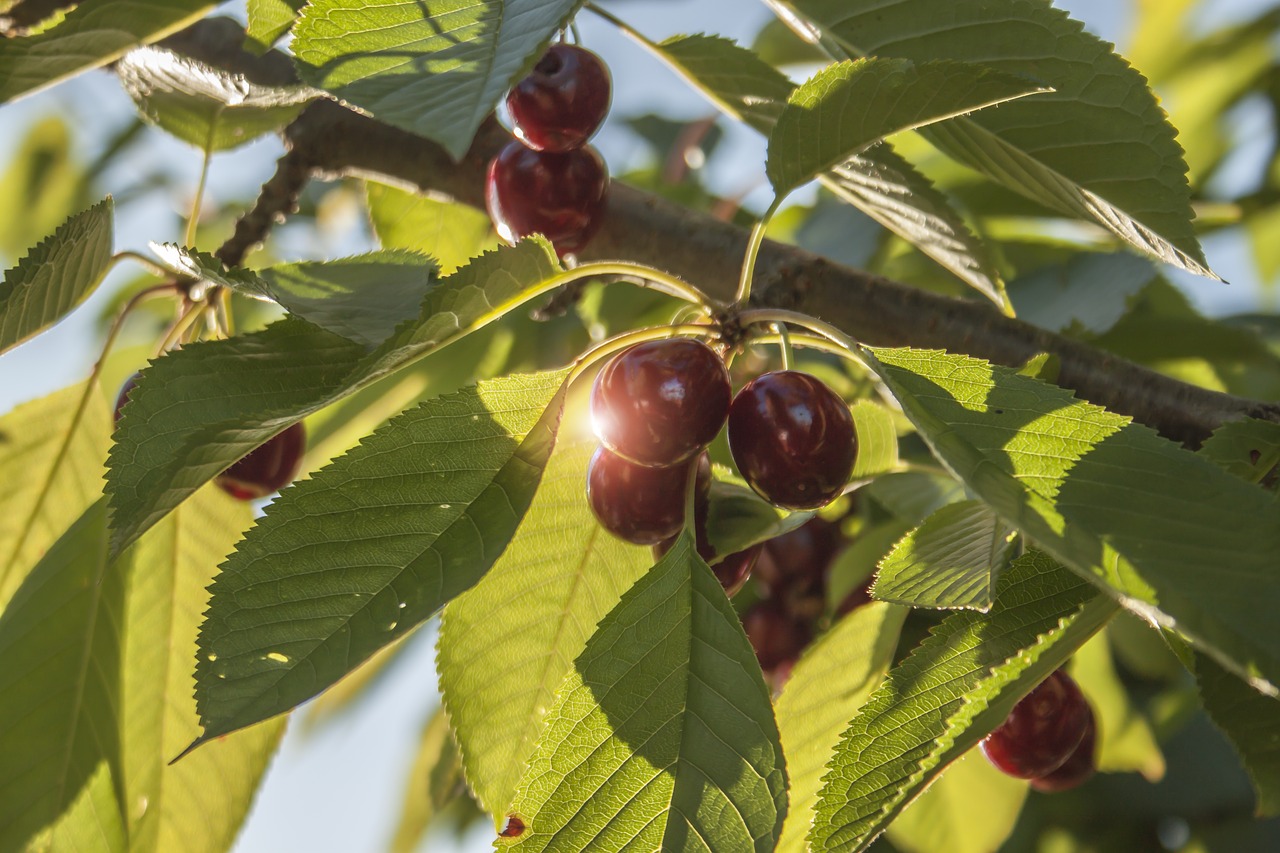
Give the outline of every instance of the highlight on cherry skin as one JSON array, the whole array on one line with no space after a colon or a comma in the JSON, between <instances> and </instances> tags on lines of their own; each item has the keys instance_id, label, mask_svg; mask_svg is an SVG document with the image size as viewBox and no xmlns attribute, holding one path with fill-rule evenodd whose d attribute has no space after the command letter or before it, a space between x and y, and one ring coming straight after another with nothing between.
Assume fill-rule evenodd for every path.
<instances>
[{"instance_id":1,"label":"highlight on cherry skin","mask_svg":"<svg viewBox=\"0 0 1280 853\"><path fill-rule=\"evenodd\" d=\"M694 456L713 440L724 424L729 411L731 392L729 373L721 356L707 344L691 338L670 338L639 343L614 356L598 373L592 387L590 406L593 431L604 445L619 455L641 465L672 465Z\"/></svg>"},{"instance_id":2,"label":"highlight on cherry skin","mask_svg":"<svg viewBox=\"0 0 1280 853\"><path fill-rule=\"evenodd\" d=\"M607 66L598 55L577 45L560 43L550 46L528 75L513 87L507 95L506 104L514 126L513 132L527 147L542 151L563 152L583 146L599 128L608 112L611 99L611 81Z\"/></svg>"},{"instance_id":3,"label":"highlight on cherry skin","mask_svg":"<svg viewBox=\"0 0 1280 853\"><path fill-rule=\"evenodd\" d=\"M1092 711L1077 684L1065 671L1058 669L1018 702L1003 723L982 740L981 749L991 763L1004 774L1023 779L1035 779L1045 777L1062 767L1081 745L1093 720Z\"/></svg>"},{"instance_id":4,"label":"highlight on cherry skin","mask_svg":"<svg viewBox=\"0 0 1280 853\"><path fill-rule=\"evenodd\" d=\"M814 376L798 371L786 370L762 374L745 386L732 401L728 421L728 439L732 454L742 476L760 496L777 506L798 510L817 509L829 503L842 492L851 475L858 450L853 418L845 401Z\"/></svg>"}]
</instances>

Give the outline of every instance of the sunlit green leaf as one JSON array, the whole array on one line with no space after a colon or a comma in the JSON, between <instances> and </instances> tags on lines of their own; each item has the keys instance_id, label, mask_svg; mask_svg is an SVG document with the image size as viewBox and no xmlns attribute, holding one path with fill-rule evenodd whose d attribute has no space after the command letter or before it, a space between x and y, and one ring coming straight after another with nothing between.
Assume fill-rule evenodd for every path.
<instances>
[{"instance_id":1,"label":"sunlit green leaf","mask_svg":"<svg viewBox=\"0 0 1280 853\"><path fill-rule=\"evenodd\" d=\"M87 204L85 167L74 150L71 130L64 117L49 115L32 123L20 140L16 139L16 129L11 131L10 144L15 146L8 167L0 178L0 254L11 261L55 230L73 212Z\"/></svg>"},{"instance_id":2,"label":"sunlit green leaf","mask_svg":"<svg viewBox=\"0 0 1280 853\"><path fill-rule=\"evenodd\" d=\"M913 62L909 60L872 57L837 63L827 67L793 92L770 134L766 171L777 196L784 196L820 173L837 166L887 136L1030 95L1046 92L1045 87L1022 75L973 64L941 60Z\"/></svg>"},{"instance_id":3,"label":"sunlit green leaf","mask_svg":"<svg viewBox=\"0 0 1280 853\"><path fill-rule=\"evenodd\" d=\"M440 628L437 663L444 702L458 736L468 780L482 806L496 815L508 806L538 738L555 694L596 625L653 562L650 549L626 544L603 530L593 517L584 493L587 462L596 443L581 440L560 447L551 459L538 493L507 550L481 582L445 607Z\"/></svg>"},{"instance_id":4,"label":"sunlit green leaf","mask_svg":"<svg viewBox=\"0 0 1280 853\"><path fill-rule=\"evenodd\" d=\"M885 407L867 400L859 400L852 405L851 409L858 445L858 452L851 478L855 480L864 479L888 472L898 466L898 438L892 415Z\"/></svg>"},{"instance_id":5,"label":"sunlit green leaf","mask_svg":"<svg viewBox=\"0 0 1280 853\"><path fill-rule=\"evenodd\" d=\"M128 575L121 711L121 731L125 790L131 853L163 853L180 849L188 853L222 853L233 843L284 727L283 718L230 736L172 765L167 764L200 734L193 693L197 630L209 596L207 590L218 565L251 522L251 508L209 486L154 527L122 557Z\"/></svg>"},{"instance_id":6,"label":"sunlit green leaf","mask_svg":"<svg viewBox=\"0 0 1280 853\"><path fill-rule=\"evenodd\" d=\"M530 69L552 37L574 14L582 0L445 0L428 5L390 0L311 0L294 27L292 46L300 73L306 81L373 114L377 119L436 141L458 159L466 152L479 126L511 86Z\"/></svg>"},{"instance_id":7,"label":"sunlit green leaf","mask_svg":"<svg viewBox=\"0 0 1280 853\"><path fill-rule=\"evenodd\" d=\"M50 546L101 494L102 478L110 437L109 406L96 391L85 400L86 385L79 384L23 405L0 418L0 481L6 485L0 492L0 612L31 569Z\"/></svg>"},{"instance_id":8,"label":"sunlit green leaf","mask_svg":"<svg viewBox=\"0 0 1280 853\"><path fill-rule=\"evenodd\" d=\"M872 592L879 599L918 607L941 608L966 608L987 611L991 606L998 577L1014 548L1013 530L980 501L963 501L942 507L900 541L881 563Z\"/></svg>"},{"instance_id":9,"label":"sunlit green leaf","mask_svg":"<svg viewBox=\"0 0 1280 853\"><path fill-rule=\"evenodd\" d=\"M1280 505L1270 494L1231 475L1131 420L1077 399L1068 391L967 356L904 349L877 351L884 378L936 455L1005 521L1031 536L1037 543L1143 617L1176 629L1233 671L1274 692L1280 684L1280 624L1274 618L1275 555L1280 552Z\"/></svg>"},{"instance_id":10,"label":"sunlit green leaf","mask_svg":"<svg viewBox=\"0 0 1280 853\"><path fill-rule=\"evenodd\" d=\"M1001 287L1000 274L986 245L975 236L945 196L886 143L880 143L819 177L828 189L913 245L981 292L998 301ZM673 37L659 44L646 45L698 87L721 110L768 136L796 86L753 53L726 39L697 35Z\"/></svg>"},{"instance_id":11,"label":"sunlit green leaf","mask_svg":"<svg viewBox=\"0 0 1280 853\"><path fill-rule=\"evenodd\" d=\"M247 0L247 10L246 45L249 49L259 53L265 52L293 26L298 12L305 3L305 0Z\"/></svg>"},{"instance_id":12,"label":"sunlit green leaf","mask_svg":"<svg viewBox=\"0 0 1280 853\"><path fill-rule=\"evenodd\" d=\"M507 546L534 495L554 442L563 399L565 371L496 380L429 402L390 421L352 451L280 496L223 566L211 588L210 605L200 632L195 692L203 731L197 744L286 711L329 686L381 648L404 635L479 580Z\"/></svg>"},{"instance_id":13,"label":"sunlit green leaf","mask_svg":"<svg viewBox=\"0 0 1280 853\"><path fill-rule=\"evenodd\" d=\"M950 616L898 666L892 669L846 730L828 766L809 839L813 851L864 850L939 773L1003 721L1014 704L1062 663L1115 612L1115 606L1086 583L1040 553L1028 552L1001 577L995 605L988 615L965 610Z\"/></svg>"},{"instance_id":14,"label":"sunlit green leaf","mask_svg":"<svg viewBox=\"0 0 1280 853\"><path fill-rule=\"evenodd\" d=\"M56 26L30 37L0 39L0 104L43 88L79 73L112 62L137 45L158 40L200 18L217 4L206 0L114 0L108 3L87 2L77 5Z\"/></svg>"},{"instance_id":15,"label":"sunlit green leaf","mask_svg":"<svg viewBox=\"0 0 1280 853\"><path fill-rule=\"evenodd\" d=\"M108 563L106 553L106 503L100 499L52 546L19 588L0 619L0 699L0 827L0 850L21 850L35 834L55 821L80 795L104 762L119 767L120 747L118 732L120 646L124 603L124 572Z\"/></svg>"},{"instance_id":16,"label":"sunlit green leaf","mask_svg":"<svg viewBox=\"0 0 1280 853\"><path fill-rule=\"evenodd\" d=\"M805 840L827 763L849 721L880 682L891 663L907 608L871 601L843 618L806 651L796 664L776 703L778 729L786 760L790 794L788 810L777 849L778 853L806 853Z\"/></svg>"},{"instance_id":17,"label":"sunlit green leaf","mask_svg":"<svg viewBox=\"0 0 1280 853\"><path fill-rule=\"evenodd\" d=\"M840 59L868 56L904 58L919 62L948 59L980 63L1011 73L1028 75L1056 90L921 130L922 134L949 155L1045 206L1099 224L1139 251L1197 274L1211 276L1193 230L1185 163L1173 129L1139 73L1078 22L1043 0L992 3L987 0L890 0L874 3L850 3L845 0L766 0L789 21L820 34L824 48Z\"/></svg>"},{"instance_id":18,"label":"sunlit green leaf","mask_svg":"<svg viewBox=\"0 0 1280 853\"><path fill-rule=\"evenodd\" d=\"M108 761L102 760L97 765L88 781L81 789L73 802L54 823L43 830L32 840L26 849L32 851L73 851L77 853L124 853L129 850L124 819L116 794L116 787Z\"/></svg>"},{"instance_id":19,"label":"sunlit green leaf","mask_svg":"<svg viewBox=\"0 0 1280 853\"><path fill-rule=\"evenodd\" d=\"M113 548L119 550L212 477L287 426L359 390L491 322L545 290L560 268L550 245L536 238L483 255L430 289L416 319L410 318L374 352L293 317L250 335L190 345L155 361L145 370L116 432L116 443L109 461L108 490L113 506ZM201 254L177 251L172 256L205 267Z\"/></svg>"},{"instance_id":20,"label":"sunlit green leaf","mask_svg":"<svg viewBox=\"0 0 1280 853\"><path fill-rule=\"evenodd\" d=\"M420 252L433 258L439 263L442 274L449 274L475 256L496 247L497 238L490 220L485 212L464 204L417 195L404 190L368 181L366 185L370 219L375 233L383 248Z\"/></svg>"},{"instance_id":21,"label":"sunlit green leaf","mask_svg":"<svg viewBox=\"0 0 1280 853\"><path fill-rule=\"evenodd\" d=\"M230 150L284 126L295 118L304 106L320 94L309 87L294 85L269 86L252 82L243 76L210 66L165 48L146 46L129 52L115 66L116 74L144 117L176 137L202 150L213 152Z\"/></svg>"},{"instance_id":22,"label":"sunlit green leaf","mask_svg":"<svg viewBox=\"0 0 1280 853\"><path fill-rule=\"evenodd\" d=\"M526 831L500 849L572 851L599 851L627 849L773 851L786 809L786 775L767 690L738 618L718 582L695 552L691 535L685 532L665 558L626 593L589 640L559 692L511 809L525 819Z\"/></svg>"},{"instance_id":23,"label":"sunlit green leaf","mask_svg":"<svg viewBox=\"0 0 1280 853\"><path fill-rule=\"evenodd\" d=\"M6 271L0 286L0 352L10 349L56 322L88 296L102 280L111 265L113 224L113 203L108 197L97 204L71 217L51 235L30 250L16 266Z\"/></svg>"},{"instance_id":24,"label":"sunlit green leaf","mask_svg":"<svg viewBox=\"0 0 1280 853\"><path fill-rule=\"evenodd\" d=\"M416 849L423 834L444 809L460 797L468 797L464 780L460 758L450 730L449 719L442 708L437 708L430 716L421 733L418 746L404 794L404 800L392 845L393 853L411 853Z\"/></svg>"}]
</instances>

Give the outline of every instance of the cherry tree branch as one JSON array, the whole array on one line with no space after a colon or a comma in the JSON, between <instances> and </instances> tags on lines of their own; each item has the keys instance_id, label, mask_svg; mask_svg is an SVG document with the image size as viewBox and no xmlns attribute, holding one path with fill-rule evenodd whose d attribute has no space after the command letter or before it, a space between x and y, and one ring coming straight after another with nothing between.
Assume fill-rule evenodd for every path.
<instances>
[{"instance_id":1,"label":"cherry tree branch","mask_svg":"<svg viewBox=\"0 0 1280 853\"><path fill-rule=\"evenodd\" d=\"M1061 365L1056 382L1084 399L1134 418L1173 440L1195 447L1222 423L1251 416L1280 423L1280 404L1258 401L1206 390L1171 378L1082 343L1003 315L984 302L941 296L838 264L805 250L766 239L758 256L753 302L807 313L832 323L866 344L944 349L1016 368L1041 352L1055 354ZM511 137L493 118L483 124L468 154L456 164L440 146L328 101L309 105L285 133L289 170L302 163L317 177L361 176L483 207L484 175L489 160ZM725 301L733 298L748 231L617 182L610 189L607 214L596 237L581 255L583 260L623 258L669 271ZM237 227L233 243L218 252L226 263L238 264L249 247L263 239L278 213L285 212L278 202L261 199ZM227 68L230 55L241 73L246 63L237 44L195 48L196 58ZM264 188L264 196L275 195L274 182L287 183L279 172Z\"/></svg>"}]
</instances>

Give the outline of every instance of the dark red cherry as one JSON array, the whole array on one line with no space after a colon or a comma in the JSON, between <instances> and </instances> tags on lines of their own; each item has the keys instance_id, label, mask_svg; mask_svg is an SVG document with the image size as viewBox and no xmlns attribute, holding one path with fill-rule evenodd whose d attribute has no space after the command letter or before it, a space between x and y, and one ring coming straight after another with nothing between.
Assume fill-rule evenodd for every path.
<instances>
[{"instance_id":1,"label":"dark red cherry","mask_svg":"<svg viewBox=\"0 0 1280 853\"><path fill-rule=\"evenodd\" d=\"M514 134L530 148L545 151L562 152L583 146L601 125L609 109L611 94L610 76L606 65L595 53L578 46L560 43L551 46L526 77L510 90L506 101L514 126Z\"/></svg>"},{"instance_id":2,"label":"dark red cherry","mask_svg":"<svg viewBox=\"0 0 1280 853\"><path fill-rule=\"evenodd\" d=\"M1061 766L1082 742L1092 714L1087 702L1074 680L1064 670L1057 670L1016 704L1006 720L981 742L982 751L996 768L1011 776L1028 779L1046 776Z\"/></svg>"},{"instance_id":3,"label":"dark red cherry","mask_svg":"<svg viewBox=\"0 0 1280 853\"><path fill-rule=\"evenodd\" d=\"M1094 716L1090 710L1088 722L1084 736L1081 742L1061 766L1046 775L1030 781L1031 787L1045 793L1055 793L1077 787L1092 777L1096 768L1096 738L1097 730Z\"/></svg>"},{"instance_id":4,"label":"dark red cherry","mask_svg":"<svg viewBox=\"0 0 1280 853\"><path fill-rule=\"evenodd\" d=\"M795 617L787 612L779 602L773 599L762 599L747 610L742 617L744 629L765 674L777 687L785 679L803 651L813 639L814 633L810 622Z\"/></svg>"},{"instance_id":5,"label":"dark red cherry","mask_svg":"<svg viewBox=\"0 0 1280 853\"><path fill-rule=\"evenodd\" d=\"M486 207L499 235L510 244L538 232L549 239L560 256L581 250L595 233L604 211L608 186L608 174L604 163L597 152L589 146L563 153L537 152L513 140L489 164L486 187Z\"/></svg>"},{"instance_id":6,"label":"dark red cherry","mask_svg":"<svg viewBox=\"0 0 1280 853\"><path fill-rule=\"evenodd\" d=\"M305 428L300 421L292 425L266 442L235 463L215 479L218 485L231 496L245 501L266 497L292 482L298 474L305 448Z\"/></svg>"},{"instance_id":7,"label":"dark red cherry","mask_svg":"<svg viewBox=\"0 0 1280 853\"><path fill-rule=\"evenodd\" d=\"M761 562L754 576L775 595L787 590L803 587L817 587L821 592L831 562L841 544L839 526L816 516L797 528L766 541L765 548L771 559Z\"/></svg>"},{"instance_id":8,"label":"dark red cherry","mask_svg":"<svg viewBox=\"0 0 1280 853\"><path fill-rule=\"evenodd\" d=\"M613 357L597 375L591 393L591 414L594 431L604 445L620 455L643 465L669 465L691 457L710 443L722 427L729 410L731 391L728 372L722 358L707 344L687 337L642 342Z\"/></svg>"},{"instance_id":9,"label":"dark red cherry","mask_svg":"<svg viewBox=\"0 0 1280 853\"><path fill-rule=\"evenodd\" d=\"M114 410L114 422L118 423L122 415L122 411L129 399L130 394L136 386L141 374L135 371L123 384L118 394Z\"/></svg>"},{"instance_id":10,"label":"dark red cherry","mask_svg":"<svg viewBox=\"0 0 1280 853\"><path fill-rule=\"evenodd\" d=\"M844 401L817 378L797 371L782 371L763 374L744 387L733 400L728 419L728 437L732 455L742 475L759 495L777 506L798 509L815 509L828 503L841 493L852 471L857 451L856 438L851 413Z\"/></svg>"},{"instance_id":11,"label":"dark red cherry","mask_svg":"<svg viewBox=\"0 0 1280 853\"><path fill-rule=\"evenodd\" d=\"M664 467L640 466L600 446L593 456L588 467L587 495L590 506L603 527L619 538L637 545L653 545L678 535L684 525L685 497L690 466L698 463L697 488L703 489L710 478L709 462L704 455L697 460Z\"/></svg>"}]
</instances>

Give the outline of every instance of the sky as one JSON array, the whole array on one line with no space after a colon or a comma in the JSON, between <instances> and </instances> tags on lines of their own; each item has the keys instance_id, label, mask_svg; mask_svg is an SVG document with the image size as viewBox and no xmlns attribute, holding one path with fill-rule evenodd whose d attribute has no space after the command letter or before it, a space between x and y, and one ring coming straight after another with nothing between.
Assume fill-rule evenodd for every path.
<instances>
[{"instance_id":1,"label":"sky","mask_svg":"<svg viewBox=\"0 0 1280 853\"><path fill-rule=\"evenodd\" d=\"M358 708L309 732L294 721L235 849L237 853L374 853L385 849L401 805L400 798L419 729L436 702L432 625L427 625ZM634 163L643 147L616 117L653 111L690 118L708 115L708 105L645 51L586 12L578 19L584 43L607 59L614 79L613 119L594 142L611 164ZM85 377L96 354L95 319L125 276L117 272L95 296L52 331L0 357L0 411ZM103 138L132 117L132 105L110 74L94 73L0 110L0 169L8 162L27 125L52 111L74 116L81 153L91 157L90 140ZM615 13L655 40L686 31L718 33L748 44L769 15L764 6L733 0L630 0L610 5ZM281 143L269 137L213 161L205 205L210 208L251 194L271 174ZM1234 283L1231 290L1204 283L1179 281L1203 310L1216 314L1251 307L1257 297L1247 253L1236 243L1214 239L1205 244L1212 264ZM184 186L194 187L200 160L195 151L155 131L142 151L103 176L103 184L117 193L155 168L180 177ZM181 241L181 217L189 198L179 195L123 206L117 224L117 248L144 249L148 240ZM754 132L725 123L726 138L709 166L708 181L718 191L734 194L757 183L763 169L764 143ZM1123 47L1131 10L1126 0L1060 0L1059 5L1084 21L1097 34ZM483 825L460 847L447 838L429 836L420 850L441 853L489 849L493 830ZM285 246L299 258L329 257L360 250L362 246L332 245L313 238ZM1240 17L1261 6L1260 0L1216 0L1209 15L1220 20Z\"/></svg>"}]
</instances>

